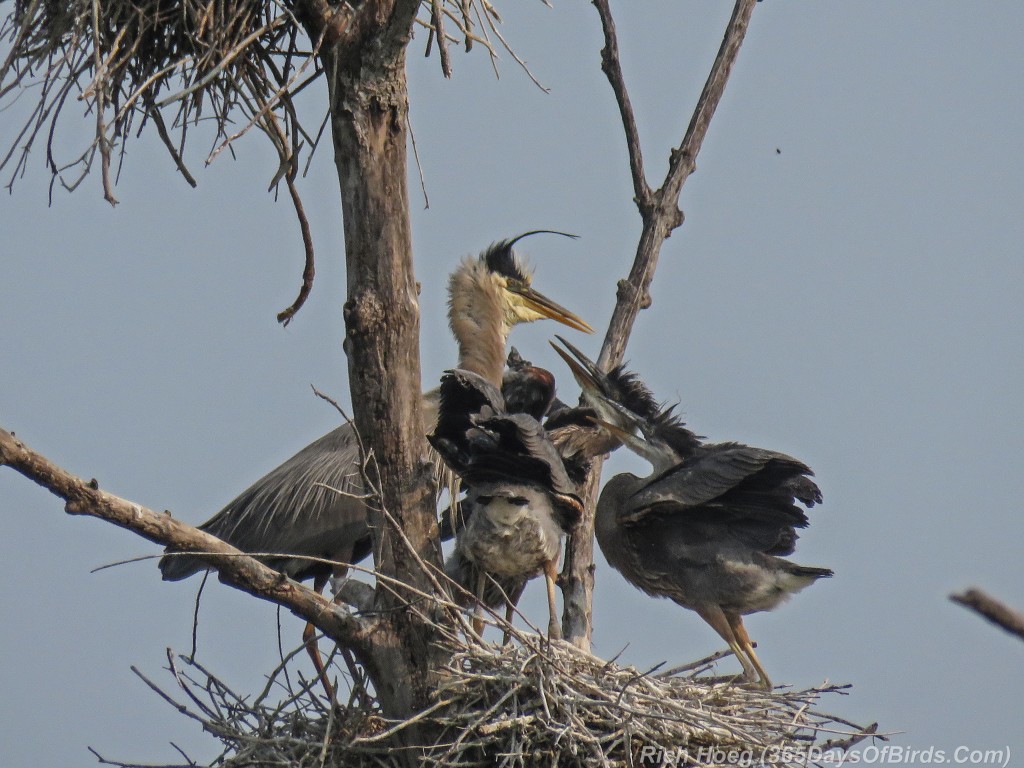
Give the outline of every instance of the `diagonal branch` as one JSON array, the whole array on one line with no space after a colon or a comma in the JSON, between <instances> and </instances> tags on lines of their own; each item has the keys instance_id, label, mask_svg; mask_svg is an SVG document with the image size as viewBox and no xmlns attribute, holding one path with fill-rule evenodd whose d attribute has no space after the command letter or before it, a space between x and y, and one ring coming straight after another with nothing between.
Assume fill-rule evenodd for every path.
<instances>
[{"instance_id":1,"label":"diagonal branch","mask_svg":"<svg viewBox=\"0 0 1024 768\"><path fill-rule=\"evenodd\" d=\"M989 621L1021 639L1024 639L1024 614L1013 609L979 589L971 588L962 593L950 595L950 600L963 606L982 616Z\"/></svg>"},{"instance_id":2,"label":"diagonal branch","mask_svg":"<svg viewBox=\"0 0 1024 768\"><path fill-rule=\"evenodd\" d=\"M746 32L756 0L737 0L718 53L680 146L672 151L668 173L661 187L653 193L650 206L645 208L641 199L637 201L643 223L643 230L629 278L619 284L618 298L598 362L602 367L609 368L621 363L637 314L650 305L649 287L654 275L662 244L684 220L678 204L683 185L696 168L696 159L724 90ZM625 87L620 69L615 76L608 76L614 91ZM607 14L607 0L594 0L596 7L604 6ZM610 22L606 28L614 40L614 24ZM627 124L627 140L632 141Z\"/></svg>"},{"instance_id":3,"label":"diagonal branch","mask_svg":"<svg viewBox=\"0 0 1024 768\"><path fill-rule=\"evenodd\" d=\"M27 446L12 434L0 427L0 465L6 465L65 500L65 512L75 515L89 515L117 525L149 540L185 552L206 552L209 565L218 571L221 581L243 591L291 610L295 614L313 623L328 636L363 657L368 654L371 634L377 629L372 621L353 616L323 596L288 578L217 538L175 519L167 512L160 513L101 490L95 480L86 480L74 475Z\"/></svg>"},{"instance_id":4,"label":"diagonal branch","mask_svg":"<svg viewBox=\"0 0 1024 768\"><path fill-rule=\"evenodd\" d=\"M600 16L605 39L602 55L602 66L616 98L624 128L636 200L643 224L633 265L628 278L619 282L616 303L597 363L605 370L621 363L638 312L651 304L649 291L663 243L683 221L679 200L683 185L696 168L695 161L707 132L746 33L756 0L737 0L720 48L681 144L672 151L668 172L661 186L652 192L644 174L639 134L620 64L616 30L608 0L591 0ZM589 651L591 632L591 611L594 580L593 534L594 512L603 461L597 460L593 465L584 492L586 513L570 540L562 576L565 611L563 620L565 637L580 648Z\"/></svg>"}]
</instances>

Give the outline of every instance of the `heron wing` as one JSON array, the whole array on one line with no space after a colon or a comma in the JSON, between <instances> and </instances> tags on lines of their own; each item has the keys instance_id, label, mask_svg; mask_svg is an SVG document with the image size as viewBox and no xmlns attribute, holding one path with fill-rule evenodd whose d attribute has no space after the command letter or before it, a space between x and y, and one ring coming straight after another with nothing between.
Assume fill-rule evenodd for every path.
<instances>
[{"instance_id":1,"label":"heron wing","mask_svg":"<svg viewBox=\"0 0 1024 768\"><path fill-rule=\"evenodd\" d=\"M243 551L258 553L281 553L280 557L265 557L260 559L301 579L318 571L330 570L330 566L301 559L310 557L356 562L370 553L370 533L363 496L364 486L360 469L358 447L352 425L345 424L326 434L259 479L206 522L199 527ZM203 568L202 559L178 555L160 561L165 579L183 578Z\"/></svg>"},{"instance_id":2,"label":"heron wing","mask_svg":"<svg viewBox=\"0 0 1024 768\"><path fill-rule=\"evenodd\" d=\"M618 519L623 526L649 525L657 520L659 529L665 524L679 528L681 536L691 541L729 538L768 554L791 554L797 539L796 529L808 525L806 513L796 502L812 505L821 501L820 491L810 478L811 470L803 463L782 453L733 443L707 445L699 454L658 476L635 492L619 510Z\"/></svg>"},{"instance_id":3,"label":"heron wing","mask_svg":"<svg viewBox=\"0 0 1024 768\"><path fill-rule=\"evenodd\" d=\"M549 438L544 427L528 413L495 415L473 420L482 433L492 435L489 446L482 441L473 461L472 475L484 472L492 475L486 479L503 479L522 482L529 481L539 485L556 494L574 495L577 489L568 476L561 456Z\"/></svg>"},{"instance_id":4,"label":"heron wing","mask_svg":"<svg viewBox=\"0 0 1024 768\"><path fill-rule=\"evenodd\" d=\"M504 411L504 402L500 390L485 378L473 372L460 369L451 369L443 374L439 390L439 402L437 420L434 430L428 437L428 441L454 471L462 473L470 461L471 448L468 442L472 425L471 417L483 411Z\"/></svg>"}]
</instances>

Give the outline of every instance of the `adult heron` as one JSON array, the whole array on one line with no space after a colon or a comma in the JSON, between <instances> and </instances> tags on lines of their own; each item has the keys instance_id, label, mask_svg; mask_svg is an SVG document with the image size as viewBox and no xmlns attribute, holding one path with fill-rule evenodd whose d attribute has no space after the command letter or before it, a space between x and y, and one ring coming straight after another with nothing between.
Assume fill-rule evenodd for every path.
<instances>
[{"instance_id":1,"label":"adult heron","mask_svg":"<svg viewBox=\"0 0 1024 768\"><path fill-rule=\"evenodd\" d=\"M372 540L367 511L362 499L364 492L357 437L351 424L346 423L325 434L250 486L199 528L246 552L258 553L259 560L297 580L314 579L314 589L321 592L330 576L343 576L348 565L362 560L371 552ZM547 318L588 333L594 330L581 318L532 288L532 276L512 247L525 237L550 230L537 230L494 243L477 257L466 256L449 278L449 322L458 347L458 365L497 385L501 383L507 338L515 325ZM181 580L208 567L201 554L168 551L158 563L164 580ZM424 395L424 422L431 430L437 419L438 395L436 390ZM304 636L313 653L313 626L308 624Z\"/></svg>"},{"instance_id":2,"label":"adult heron","mask_svg":"<svg viewBox=\"0 0 1024 768\"><path fill-rule=\"evenodd\" d=\"M632 584L653 597L666 597L698 614L724 639L743 667L745 679L770 690L771 683L742 621L743 615L772 609L816 580L833 575L830 569L799 565L783 558L794 552L798 528L807 527L808 517L798 502L809 508L823 500L808 465L786 454L733 442L707 443L689 429L671 408L656 409L652 395L640 414L619 403L605 378L593 363L577 353L577 365L571 366L588 400L601 415L598 423L652 465L653 473L646 478L623 472L608 481L601 492L595 515L595 535L606 560Z\"/></svg>"}]
</instances>

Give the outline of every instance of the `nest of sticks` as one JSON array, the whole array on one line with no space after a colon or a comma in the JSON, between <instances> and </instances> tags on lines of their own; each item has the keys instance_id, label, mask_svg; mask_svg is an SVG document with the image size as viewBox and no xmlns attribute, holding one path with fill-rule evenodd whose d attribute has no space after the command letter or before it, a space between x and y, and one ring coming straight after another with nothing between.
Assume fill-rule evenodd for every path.
<instances>
[{"instance_id":1,"label":"nest of sticks","mask_svg":"<svg viewBox=\"0 0 1024 768\"><path fill-rule=\"evenodd\" d=\"M154 690L223 743L223 752L211 765L232 768L255 765L327 766L394 766L399 764L394 741L406 728L429 734L431 743L418 763L425 766L701 766L727 762L775 766L806 766L868 738L884 739L873 725L862 727L820 709L821 697L843 693L848 686L829 685L801 690L766 691L747 688L714 674L714 664L725 652L674 669L642 671L595 657L563 642L557 642L505 625L512 639L505 646L473 640L444 647L451 659L439 673L432 706L400 723L384 718L358 665L343 651L336 651L329 667L345 681L333 706L325 700L317 678L304 679L294 668L305 649L296 649L270 674L263 690L254 697L237 693L192 658L167 654L178 693L170 694L135 670ZM95 754L104 765L126 765Z\"/></svg>"},{"instance_id":2,"label":"nest of sticks","mask_svg":"<svg viewBox=\"0 0 1024 768\"><path fill-rule=\"evenodd\" d=\"M40 137L46 144L46 161L56 182L75 189L100 157L105 194L113 204L113 184L128 141L151 121L182 175L194 186L195 181L184 160L188 131L202 123L213 127L213 139L205 158L207 164L253 127L266 134L282 162L271 186L298 169L298 148L305 146L311 155L325 126L326 97L308 126L294 98L324 73L318 54L324 44L344 43L344 32L361 4L358 0L16 0L0 21L0 38L11 46L0 61L0 106L7 106L30 91L38 97L0 162L11 186L24 172L32 147ZM489 0L423 0L417 24L427 30L427 53L435 51L447 76L451 72L449 44L486 49L494 62L501 48L517 59L498 28L502 17ZM76 101L96 124L80 155L58 158L56 138L64 114L68 126L79 127L81 116Z\"/></svg>"},{"instance_id":3,"label":"nest of sticks","mask_svg":"<svg viewBox=\"0 0 1024 768\"><path fill-rule=\"evenodd\" d=\"M362 4L360 0L15 0L0 19L0 111L22 102L0 135L0 177L9 191L26 172L34 149L41 144L51 178L50 197L57 186L73 192L98 165L105 200L116 205L114 190L131 138L138 138L147 127L153 128L181 175L193 188L198 184L190 168L199 140L202 162L208 165L254 128L272 145L278 164L268 174L275 195L283 182L298 219L305 255L302 289L296 301L277 316L286 325L305 301L312 286L314 251L309 223L296 184L297 176L305 173L329 122L327 96L302 101L300 95L324 75L323 46L361 45L345 38ZM501 16L490 0L422 0L416 25L427 30L426 53L435 53L446 77L452 75L450 45L462 45L468 53L475 46L488 52L494 69L501 49L526 69L500 32Z\"/></svg>"}]
</instances>

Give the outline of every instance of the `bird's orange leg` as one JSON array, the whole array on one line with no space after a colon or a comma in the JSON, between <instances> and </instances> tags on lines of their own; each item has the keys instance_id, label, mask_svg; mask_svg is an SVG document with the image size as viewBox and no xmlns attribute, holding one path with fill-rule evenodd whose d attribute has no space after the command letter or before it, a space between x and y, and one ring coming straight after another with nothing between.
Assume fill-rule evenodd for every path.
<instances>
[{"instance_id":1,"label":"bird's orange leg","mask_svg":"<svg viewBox=\"0 0 1024 768\"><path fill-rule=\"evenodd\" d=\"M744 677L747 681L754 682L759 675L750 662L734 631L732 626L724 611L718 605L707 605L695 610L726 642L744 670Z\"/></svg>"},{"instance_id":2,"label":"bird's orange leg","mask_svg":"<svg viewBox=\"0 0 1024 768\"><path fill-rule=\"evenodd\" d=\"M549 610L549 622L548 633L549 639L561 639L561 626L558 618L556 606L556 596L555 592L558 575L558 556L544 564L544 570Z\"/></svg>"},{"instance_id":3,"label":"bird's orange leg","mask_svg":"<svg viewBox=\"0 0 1024 768\"><path fill-rule=\"evenodd\" d=\"M316 629L312 621L307 623L302 635L304 643L323 686L328 700L333 702L335 697L334 687L328 678L326 668L316 642ZM314 580L313 588L318 594L322 593L328 579L327 575L317 575Z\"/></svg>"},{"instance_id":4,"label":"bird's orange leg","mask_svg":"<svg viewBox=\"0 0 1024 768\"><path fill-rule=\"evenodd\" d=\"M760 685L766 690L772 690L772 684L763 666L754 651L753 644L745 628L740 615L728 613L725 614L731 628L744 652L758 673Z\"/></svg>"}]
</instances>

